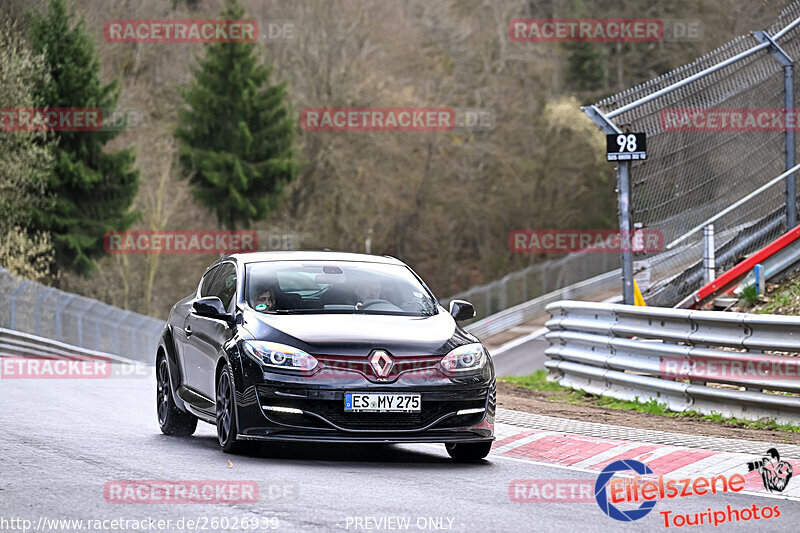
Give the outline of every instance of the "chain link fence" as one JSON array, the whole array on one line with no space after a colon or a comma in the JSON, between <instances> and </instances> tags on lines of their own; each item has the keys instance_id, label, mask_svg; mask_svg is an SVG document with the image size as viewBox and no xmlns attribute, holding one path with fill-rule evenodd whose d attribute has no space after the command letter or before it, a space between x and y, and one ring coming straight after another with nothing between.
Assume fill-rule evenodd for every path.
<instances>
[{"instance_id":1,"label":"chain link fence","mask_svg":"<svg viewBox=\"0 0 800 533\"><path fill-rule=\"evenodd\" d=\"M58 341L85 349L108 353L144 362L154 362L156 342L165 322L151 317L120 309L96 300L69 293L28 280L21 279L0 268L0 327Z\"/></svg>"},{"instance_id":2,"label":"chain link fence","mask_svg":"<svg viewBox=\"0 0 800 533\"><path fill-rule=\"evenodd\" d=\"M737 38L689 64L599 102L594 106L624 132L646 132L648 160L632 162L630 172L630 217L634 225L661 231L666 245L684 236L681 242L656 254L633 254L633 266L648 305L672 306L702 285L703 232L688 233L724 209L784 172L790 166L785 144L790 121L786 119L784 130L737 131L732 127L689 131L669 123L669 117L690 116L689 110L710 110L717 111L778 109L779 116L785 107L785 70L774 47L765 46L753 53L746 52L763 43L765 38L755 33ZM787 230L787 190L785 182L780 182L714 222L717 275L726 270L746 255L762 247ZM800 61L800 28L794 23L800 16L800 2L795 1L787 7L766 34L776 37L776 43L790 58ZM617 110L729 60L729 64L622 112ZM800 83L795 83L790 95L794 102L800 102ZM796 195L789 203L797 203Z\"/></svg>"},{"instance_id":3,"label":"chain link fence","mask_svg":"<svg viewBox=\"0 0 800 533\"><path fill-rule=\"evenodd\" d=\"M139 361L153 363L156 343L165 322L157 319L117 308L96 300L63 291L14 276L0 266L0 328L27 333L86 349L113 354ZM451 299L466 299L475 305L477 314L470 324L511 307L619 268L619 255L607 253L571 254L559 259L533 265L485 285L477 286L441 301L446 307Z\"/></svg>"},{"instance_id":4,"label":"chain link fence","mask_svg":"<svg viewBox=\"0 0 800 533\"><path fill-rule=\"evenodd\" d=\"M441 301L446 307L453 298L467 300L475 306L477 316L472 320L463 323L467 325L535 298L614 270L620 267L620 255L610 253L567 254L565 257L529 266L522 270L511 273L498 280L466 290Z\"/></svg>"}]
</instances>

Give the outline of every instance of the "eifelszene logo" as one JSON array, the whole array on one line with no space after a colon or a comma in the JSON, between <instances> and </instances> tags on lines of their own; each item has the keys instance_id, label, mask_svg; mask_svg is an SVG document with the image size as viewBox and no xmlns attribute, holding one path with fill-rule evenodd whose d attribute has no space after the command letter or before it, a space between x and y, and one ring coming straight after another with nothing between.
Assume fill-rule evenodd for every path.
<instances>
[{"instance_id":1,"label":"eifelszene logo","mask_svg":"<svg viewBox=\"0 0 800 533\"><path fill-rule=\"evenodd\" d=\"M639 508L624 511L611 504L608 499L608 494L606 489L614 473L632 470L640 475L654 475L653 470L644 463L636 460L629 459L614 461L603 469L595 484L595 498L601 510L610 517L620 521L632 521L640 519L650 513L657 503L655 499L643 501Z\"/></svg>"},{"instance_id":2,"label":"eifelszene logo","mask_svg":"<svg viewBox=\"0 0 800 533\"><path fill-rule=\"evenodd\" d=\"M771 492L782 492L786 487L793 474L793 469L790 463L780 460L779 452L774 448L770 448L762 459L747 463L748 473L757 470L761 476L765 488Z\"/></svg>"},{"instance_id":3,"label":"eifelszene logo","mask_svg":"<svg viewBox=\"0 0 800 533\"><path fill-rule=\"evenodd\" d=\"M678 498L742 491L745 485L745 477L737 472L729 476L722 474L709 477L701 476L692 478L670 479L660 475L656 476L651 468L644 463L631 459L615 460L603 469L595 484L595 498L601 510L611 518L621 521L632 521L641 519L648 515L659 501L669 501ZM672 518L676 526L703 524L706 519L711 523L711 509L707 513L694 513L697 516L677 515ZM731 518L715 515L714 519L717 524L726 521L747 521L754 517L755 510L749 510L746 518L743 512L733 509L731 513ZM612 479L615 473L633 470L635 476L626 475L625 479ZM640 502L640 507L628 510L619 509L616 504L636 504ZM660 513L667 522L673 511L661 511ZM777 508L770 511L766 518L780 515Z\"/></svg>"}]
</instances>

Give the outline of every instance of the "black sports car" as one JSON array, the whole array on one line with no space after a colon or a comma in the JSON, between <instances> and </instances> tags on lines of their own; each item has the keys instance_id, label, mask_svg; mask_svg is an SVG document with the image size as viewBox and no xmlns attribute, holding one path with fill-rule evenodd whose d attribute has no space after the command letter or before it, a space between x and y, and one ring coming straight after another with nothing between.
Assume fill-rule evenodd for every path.
<instances>
[{"instance_id":1,"label":"black sports car","mask_svg":"<svg viewBox=\"0 0 800 533\"><path fill-rule=\"evenodd\" d=\"M441 442L454 459L478 460L490 453L495 407L495 375L490 355L479 341L455 323L475 316L472 304L453 300L448 314L417 275L405 264L395 258L331 252L259 252L222 257L205 271L195 293L176 303L170 313L156 352L158 420L163 434L192 435L198 419L216 425L220 445L225 452L234 452L246 441L378 442L383 443Z\"/></svg>"}]
</instances>

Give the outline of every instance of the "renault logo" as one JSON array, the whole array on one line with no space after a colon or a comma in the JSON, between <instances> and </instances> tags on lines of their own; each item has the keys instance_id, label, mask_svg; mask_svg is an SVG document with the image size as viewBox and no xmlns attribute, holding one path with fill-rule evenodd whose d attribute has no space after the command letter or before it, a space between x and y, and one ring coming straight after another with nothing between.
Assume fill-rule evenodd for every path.
<instances>
[{"instance_id":1,"label":"renault logo","mask_svg":"<svg viewBox=\"0 0 800 533\"><path fill-rule=\"evenodd\" d=\"M376 375L380 377L387 377L391 371L393 366L393 362L386 351L382 350L375 350L370 357L369 361Z\"/></svg>"}]
</instances>

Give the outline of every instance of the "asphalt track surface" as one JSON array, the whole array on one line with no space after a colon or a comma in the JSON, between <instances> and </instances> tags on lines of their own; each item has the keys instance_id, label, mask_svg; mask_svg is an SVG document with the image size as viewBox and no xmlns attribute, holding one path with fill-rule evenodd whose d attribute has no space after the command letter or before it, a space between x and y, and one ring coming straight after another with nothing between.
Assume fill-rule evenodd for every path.
<instances>
[{"instance_id":1,"label":"asphalt track surface","mask_svg":"<svg viewBox=\"0 0 800 533\"><path fill-rule=\"evenodd\" d=\"M500 376L523 376L531 374L537 370L544 368L544 363L546 359L545 351L549 344L545 339L544 334L545 330L541 330L523 338L517 339L490 351L494 359L496 374Z\"/></svg>"},{"instance_id":2,"label":"asphalt track surface","mask_svg":"<svg viewBox=\"0 0 800 533\"><path fill-rule=\"evenodd\" d=\"M178 438L161 435L155 418L155 382L151 370L134 377L99 379L0 379L0 531L22 531L20 520L30 520L31 531L40 526L40 519L83 519L83 524L39 529L50 531L88 531L92 520L172 520L166 528L116 528L108 521L103 531L244 531L230 527L233 520L262 520L256 531L576 531L587 532L664 530L664 519L657 512L698 513L725 508L729 504L735 509L780 505L780 518L728 524L718 528L699 526L678 528L693 531L797 531L800 520L800 502L742 494L720 494L659 503L649 515L634 522L618 522L605 515L594 501L583 503L521 503L510 500L509 485L514 480L596 480L596 473L491 455L481 464L458 464L451 461L441 445L375 445L371 446L267 445L240 456L224 455L218 448L213 427L201 423L194 437ZM250 480L258 483L258 499L255 503L219 504L110 504L104 496L104 485L117 480ZM214 518L227 517L229 527L211 527ZM194 528L179 527L179 519L198 521ZM409 520L407 529L402 522L389 521L394 517Z\"/></svg>"}]
</instances>

